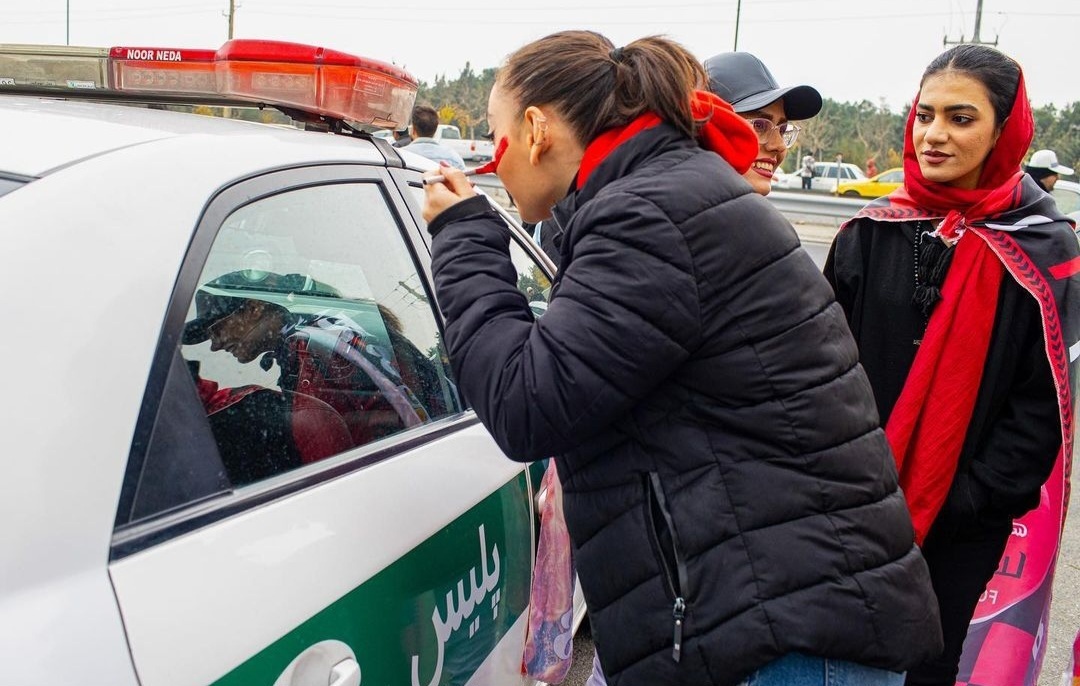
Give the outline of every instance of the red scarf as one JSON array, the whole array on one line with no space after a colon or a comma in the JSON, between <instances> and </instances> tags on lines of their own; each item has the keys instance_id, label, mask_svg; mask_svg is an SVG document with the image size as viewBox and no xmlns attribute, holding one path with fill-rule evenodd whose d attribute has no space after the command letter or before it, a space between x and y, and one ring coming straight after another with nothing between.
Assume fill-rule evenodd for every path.
<instances>
[{"instance_id":1,"label":"red scarf","mask_svg":"<svg viewBox=\"0 0 1080 686\"><path fill-rule=\"evenodd\" d=\"M1035 132L1022 73L1017 94L1001 135L984 164L976 190L964 190L926 180L921 173L912 138L912 127L917 108L913 106L906 125L904 157L905 184L888 198L889 204L870 207L857 214L891 222L942 218L937 232L957 245L942 290L942 298L934 310L905 384L885 429L897 463L901 484L912 516L917 543L922 544L945 501L953 481L977 397L995 320L1003 265L982 238L966 230L969 225L981 223L1017 206L1020 198L1020 164Z\"/></svg>"},{"instance_id":2,"label":"red scarf","mask_svg":"<svg viewBox=\"0 0 1080 686\"><path fill-rule=\"evenodd\" d=\"M757 156L759 145L757 135L749 123L734 111L730 104L711 92L696 90L691 99L691 111L695 120L701 122L698 132L698 139L703 147L720 155L741 175L745 173ZM586 148L578 173L576 188L580 190L596 167L617 147L640 132L658 125L663 121L655 113L645 112L625 126L608 129L595 138Z\"/></svg>"}]
</instances>

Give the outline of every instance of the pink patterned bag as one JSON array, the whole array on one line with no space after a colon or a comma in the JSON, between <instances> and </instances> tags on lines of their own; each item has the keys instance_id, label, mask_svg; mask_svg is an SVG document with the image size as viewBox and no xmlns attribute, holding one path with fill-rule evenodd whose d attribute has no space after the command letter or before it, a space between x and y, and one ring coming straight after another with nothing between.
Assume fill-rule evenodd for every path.
<instances>
[{"instance_id":1,"label":"pink patterned bag","mask_svg":"<svg viewBox=\"0 0 1080 686\"><path fill-rule=\"evenodd\" d=\"M551 684L561 683L568 674L572 659L574 574L569 536L562 509L562 489L556 470L555 460L551 458L541 482L541 493L545 493L539 514L541 523L531 590L528 625L523 661L523 670L529 677Z\"/></svg>"}]
</instances>

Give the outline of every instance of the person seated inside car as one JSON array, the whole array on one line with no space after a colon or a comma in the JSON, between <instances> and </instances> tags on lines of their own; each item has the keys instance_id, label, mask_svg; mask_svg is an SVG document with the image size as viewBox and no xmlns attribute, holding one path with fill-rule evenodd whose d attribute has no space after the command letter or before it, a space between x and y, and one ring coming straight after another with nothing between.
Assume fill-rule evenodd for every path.
<instances>
[{"instance_id":1,"label":"person seated inside car","mask_svg":"<svg viewBox=\"0 0 1080 686\"><path fill-rule=\"evenodd\" d=\"M310 396L285 392L254 384L237 387L220 387L218 383L199 376L200 362L190 359L187 364L196 384L196 389L207 415L223 466L231 484L235 487L253 483L342 452L352 447L353 443L347 426L339 414L327 404Z\"/></svg>"},{"instance_id":2,"label":"person seated inside car","mask_svg":"<svg viewBox=\"0 0 1080 686\"><path fill-rule=\"evenodd\" d=\"M441 396L437 369L400 333L395 317L384 321L387 339L379 339L334 307L332 300L342 298L337 290L301 274L242 271L228 273L204 285L195 294L196 318L186 324L182 343L189 345L210 341L212 351L226 351L243 364L255 362L269 372L276 363L279 373L277 385L282 392L296 396L308 396L325 403L343 418L354 445L362 445L375 439L427 421L432 413L445 414L446 404ZM313 296L329 300L326 310L337 315L294 313L281 304L294 295ZM420 401L413 387L418 387L427 404Z\"/></svg>"}]
</instances>

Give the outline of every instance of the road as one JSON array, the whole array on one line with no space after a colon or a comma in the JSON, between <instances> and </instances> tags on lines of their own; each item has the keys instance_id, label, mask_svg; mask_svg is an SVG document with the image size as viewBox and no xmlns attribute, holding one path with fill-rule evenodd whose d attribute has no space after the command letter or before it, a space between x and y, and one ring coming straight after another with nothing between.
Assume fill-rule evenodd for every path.
<instances>
[{"instance_id":1,"label":"road","mask_svg":"<svg viewBox=\"0 0 1080 686\"><path fill-rule=\"evenodd\" d=\"M1059 686L1066 683L1061 677L1069 667L1072 650L1072 642L1080 625L1080 527L1079 516L1074 514L1066 523L1056 577L1054 583L1050 622L1047 633L1048 646L1038 686ZM795 226L805 248L819 267L823 265L827 255L829 245L837 226L797 222ZM590 673L594 647L588 632L584 630L575 639L572 671L563 684L567 686L584 686ZM1080 493L1080 469L1073 469L1073 493Z\"/></svg>"}]
</instances>

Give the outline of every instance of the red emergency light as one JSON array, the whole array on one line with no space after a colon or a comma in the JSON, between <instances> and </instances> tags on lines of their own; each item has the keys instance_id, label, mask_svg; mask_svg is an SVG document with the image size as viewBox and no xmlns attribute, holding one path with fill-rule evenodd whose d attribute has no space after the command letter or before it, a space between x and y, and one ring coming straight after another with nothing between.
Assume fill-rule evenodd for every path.
<instances>
[{"instance_id":1,"label":"red emergency light","mask_svg":"<svg viewBox=\"0 0 1080 686\"><path fill-rule=\"evenodd\" d=\"M382 62L320 47L278 41L235 39L216 50L118 46L111 49L6 45L0 44L0 89L8 88L57 90L89 89L130 93L134 99L168 98L169 102L196 104L203 102L247 103L277 107L295 116L300 111L307 118L324 118L397 129L409 121L419 83L406 71Z\"/></svg>"},{"instance_id":2,"label":"red emergency light","mask_svg":"<svg viewBox=\"0 0 1080 686\"><path fill-rule=\"evenodd\" d=\"M216 85L219 95L281 105L328 117L383 127L398 127L408 121L418 88L418 82L407 72L386 63L320 47L278 41L235 39L223 45L215 54Z\"/></svg>"}]
</instances>

